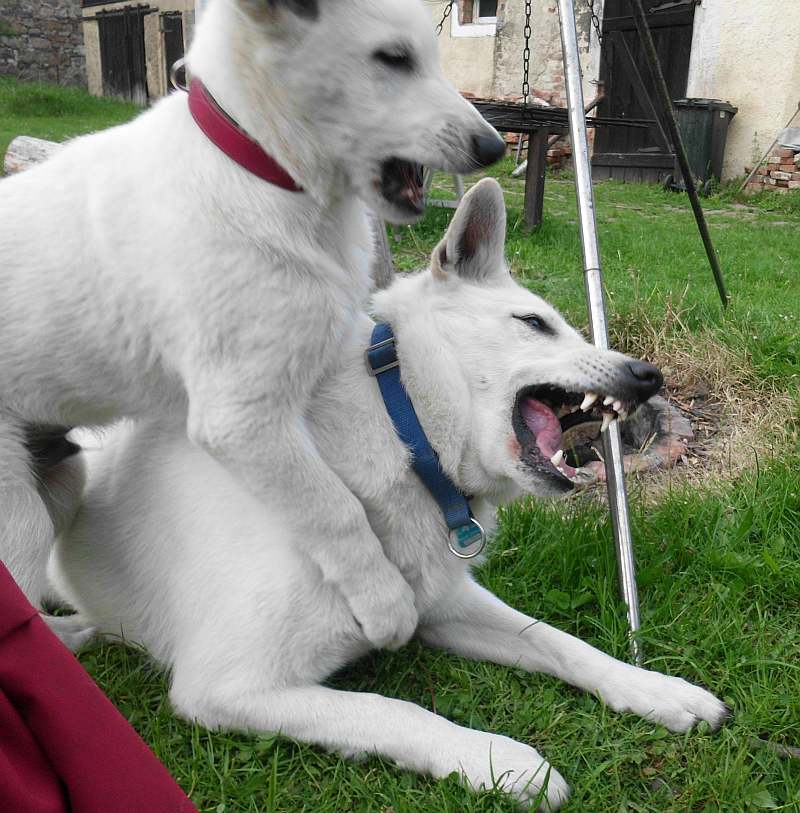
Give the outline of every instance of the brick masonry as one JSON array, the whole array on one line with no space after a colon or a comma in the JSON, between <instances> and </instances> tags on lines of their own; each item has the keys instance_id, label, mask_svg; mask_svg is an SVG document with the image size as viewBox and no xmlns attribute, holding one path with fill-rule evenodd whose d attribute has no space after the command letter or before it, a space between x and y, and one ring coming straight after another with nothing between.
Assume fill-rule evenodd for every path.
<instances>
[{"instance_id":1,"label":"brick masonry","mask_svg":"<svg viewBox=\"0 0 800 813\"><path fill-rule=\"evenodd\" d=\"M767 159L766 163L758 168L757 172L747 184L747 192L756 193L767 189L781 193L786 193L791 189L800 189L800 152L789 148L778 148ZM750 173L750 168L745 166L745 172Z\"/></svg>"},{"instance_id":2,"label":"brick masonry","mask_svg":"<svg viewBox=\"0 0 800 813\"><path fill-rule=\"evenodd\" d=\"M0 76L10 76L29 81L43 81L66 85L87 85L80 0L4 0L0 5Z\"/></svg>"}]
</instances>

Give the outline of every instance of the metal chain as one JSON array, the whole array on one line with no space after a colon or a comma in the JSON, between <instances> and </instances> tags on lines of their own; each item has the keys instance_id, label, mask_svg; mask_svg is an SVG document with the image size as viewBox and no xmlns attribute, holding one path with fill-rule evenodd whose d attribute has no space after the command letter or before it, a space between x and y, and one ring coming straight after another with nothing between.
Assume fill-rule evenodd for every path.
<instances>
[{"instance_id":1,"label":"metal chain","mask_svg":"<svg viewBox=\"0 0 800 813\"><path fill-rule=\"evenodd\" d=\"M531 21L531 0L525 0L525 25L523 31L524 38L523 61L523 77L522 88L523 104L527 106L530 93L529 73L530 71L530 39L532 34Z\"/></svg>"},{"instance_id":2,"label":"metal chain","mask_svg":"<svg viewBox=\"0 0 800 813\"><path fill-rule=\"evenodd\" d=\"M600 21L595 9L594 4L595 0L587 0L588 7L591 18L591 23L596 32L598 43L602 43L602 33Z\"/></svg>"},{"instance_id":3,"label":"metal chain","mask_svg":"<svg viewBox=\"0 0 800 813\"><path fill-rule=\"evenodd\" d=\"M446 6L441 20L436 28L436 36L438 37L441 33L446 22L451 13L454 4L457 0L449 0Z\"/></svg>"}]
</instances>

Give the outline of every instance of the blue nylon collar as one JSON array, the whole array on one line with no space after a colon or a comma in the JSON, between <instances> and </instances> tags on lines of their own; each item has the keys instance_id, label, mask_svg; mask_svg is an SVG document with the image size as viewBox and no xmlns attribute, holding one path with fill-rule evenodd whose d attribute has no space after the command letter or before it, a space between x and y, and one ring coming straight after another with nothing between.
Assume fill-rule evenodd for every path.
<instances>
[{"instance_id":1,"label":"blue nylon collar","mask_svg":"<svg viewBox=\"0 0 800 813\"><path fill-rule=\"evenodd\" d=\"M402 442L408 447L412 454L412 468L436 501L450 530L449 546L451 551L461 558L471 558L481 552L485 542L485 536L482 528L472 516L467 498L457 487L442 469L437 455L431 446L420 423L412 403L401 381L400 368L393 331L389 323L379 323L374 326L370 347L364 352L369 373L377 379L386 409Z\"/></svg>"}]
</instances>

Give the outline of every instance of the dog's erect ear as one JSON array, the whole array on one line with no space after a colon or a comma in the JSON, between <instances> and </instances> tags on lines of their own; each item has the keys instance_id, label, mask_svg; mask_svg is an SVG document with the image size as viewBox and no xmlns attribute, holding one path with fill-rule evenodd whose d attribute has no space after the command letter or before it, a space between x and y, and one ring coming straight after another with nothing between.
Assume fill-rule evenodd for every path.
<instances>
[{"instance_id":1,"label":"dog's erect ear","mask_svg":"<svg viewBox=\"0 0 800 813\"><path fill-rule=\"evenodd\" d=\"M504 258L506 222L506 211L502 190L498 182L491 178L485 178L476 184L463 198L443 239L434 250L431 261L431 269L435 278L444 279L452 272L463 278L478 282L488 282L506 277L508 273Z\"/></svg>"}]
</instances>

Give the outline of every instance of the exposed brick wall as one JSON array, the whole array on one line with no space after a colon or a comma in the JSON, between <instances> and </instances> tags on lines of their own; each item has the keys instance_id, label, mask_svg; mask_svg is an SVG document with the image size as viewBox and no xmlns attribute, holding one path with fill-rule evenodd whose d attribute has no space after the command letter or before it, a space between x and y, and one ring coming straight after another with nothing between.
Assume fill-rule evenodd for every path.
<instances>
[{"instance_id":1,"label":"exposed brick wall","mask_svg":"<svg viewBox=\"0 0 800 813\"><path fill-rule=\"evenodd\" d=\"M86 71L82 29L80 0L4 0L0 5L0 75L11 76L21 79L51 82L66 85L86 85Z\"/></svg>"}]
</instances>

